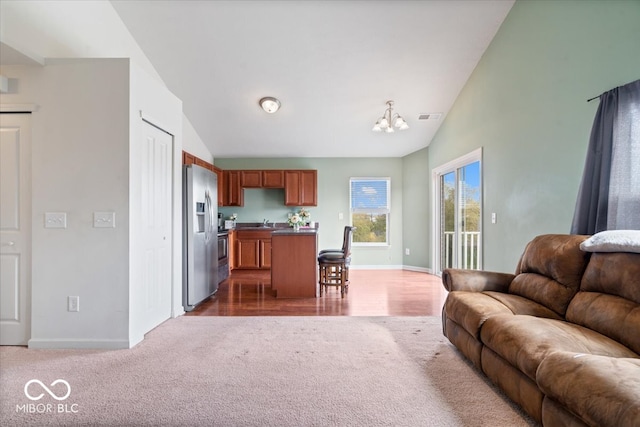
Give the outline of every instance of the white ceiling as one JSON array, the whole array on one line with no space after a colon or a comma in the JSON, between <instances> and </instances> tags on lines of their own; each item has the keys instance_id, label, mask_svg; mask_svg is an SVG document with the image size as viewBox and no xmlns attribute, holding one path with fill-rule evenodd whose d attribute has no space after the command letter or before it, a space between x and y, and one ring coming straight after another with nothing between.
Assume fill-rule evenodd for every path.
<instances>
[{"instance_id":1,"label":"white ceiling","mask_svg":"<svg viewBox=\"0 0 640 427\"><path fill-rule=\"evenodd\" d=\"M73 57L111 52L117 56L130 52L137 57L136 46L129 46L118 30L117 14L151 63L150 67L183 103L184 114L214 157L400 157L427 146L512 6L514 0L384 1L367 0L321 1L185 1L111 0L115 14L102 2L31 2L23 3L3 2L3 16L11 12L11 19L3 19L3 43L13 35L29 32L27 37L11 37L11 45L31 46L30 51L44 57ZM391 134L375 133L370 130L377 118L382 115L387 100L395 100L395 110L407 120L411 129ZM283 103L279 112L270 115L261 110L257 101L263 96L275 96ZM425 113L444 113L439 121L418 121L418 116Z\"/></svg>"}]
</instances>

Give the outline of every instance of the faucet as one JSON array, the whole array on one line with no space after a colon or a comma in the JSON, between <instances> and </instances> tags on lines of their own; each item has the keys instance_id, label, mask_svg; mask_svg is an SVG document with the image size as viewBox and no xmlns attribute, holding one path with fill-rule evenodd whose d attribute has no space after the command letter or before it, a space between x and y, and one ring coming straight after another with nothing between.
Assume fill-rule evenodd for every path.
<instances>
[{"instance_id":1,"label":"faucet","mask_svg":"<svg viewBox=\"0 0 640 427\"><path fill-rule=\"evenodd\" d=\"M264 219L263 221L263 225L261 226L265 227L268 227L268 219Z\"/></svg>"}]
</instances>

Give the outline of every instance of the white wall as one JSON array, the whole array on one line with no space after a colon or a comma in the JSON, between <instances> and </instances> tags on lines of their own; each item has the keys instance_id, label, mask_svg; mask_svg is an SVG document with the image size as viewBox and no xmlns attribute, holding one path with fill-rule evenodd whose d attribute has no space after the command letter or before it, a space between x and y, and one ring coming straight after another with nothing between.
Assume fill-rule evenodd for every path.
<instances>
[{"instance_id":1,"label":"white wall","mask_svg":"<svg viewBox=\"0 0 640 427\"><path fill-rule=\"evenodd\" d=\"M128 348L142 340L145 332L139 306L140 253L136 246L139 236L136 225L140 223L140 147L141 111L146 118L174 135L174 182L172 279L174 284L173 315L183 314L181 303L181 172L182 126L181 101L127 59L76 59L47 61L46 67L1 67L0 72L11 79L11 93L2 95L2 104L38 104L32 119L32 221L32 331L29 346L35 348ZM44 229L44 212L67 212L67 229ZM116 228L93 228L94 211L113 211L116 215ZM80 296L80 312L67 312L67 296Z\"/></svg>"},{"instance_id":2,"label":"white wall","mask_svg":"<svg viewBox=\"0 0 640 427\"><path fill-rule=\"evenodd\" d=\"M83 60L79 61L52 61L45 67L4 67L1 72L13 79L14 92L2 97L2 103L35 103L40 107L33 115L32 156L32 332L29 347L128 347L128 106L128 60ZM98 229L92 227L93 211L115 211L116 229ZM44 212L67 212L67 229L44 229ZM80 313L67 312L67 299L69 295L80 296Z\"/></svg>"}]
</instances>

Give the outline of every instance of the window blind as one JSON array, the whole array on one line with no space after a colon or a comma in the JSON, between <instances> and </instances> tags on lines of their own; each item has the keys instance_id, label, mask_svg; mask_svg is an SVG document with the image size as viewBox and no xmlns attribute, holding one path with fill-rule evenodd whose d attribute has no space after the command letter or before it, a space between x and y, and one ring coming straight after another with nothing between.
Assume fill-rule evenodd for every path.
<instances>
[{"instance_id":1,"label":"window blind","mask_svg":"<svg viewBox=\"0 0 640 427\"><path fill-rule=\"evenodd\" d=\"M381 213L389 213L389 194L390 180L387 178L351 178L350 182L351 204L351 208L352 212Z\"/></svg>"}]
</instances>

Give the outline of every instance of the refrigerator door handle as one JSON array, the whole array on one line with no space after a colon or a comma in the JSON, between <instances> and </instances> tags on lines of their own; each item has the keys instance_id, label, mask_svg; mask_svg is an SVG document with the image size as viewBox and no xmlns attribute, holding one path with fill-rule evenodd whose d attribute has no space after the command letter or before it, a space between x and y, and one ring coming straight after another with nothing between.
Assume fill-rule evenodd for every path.
<instances>
[{"instance_id":1,"label":"refrigerator door handle","mask_svg":"<svg viewBox=\"0 0 640 427\"><path fill-rule=\"evenodd\" d=\"M214 224L213 213L213 205L210 193L207 189L205 195L205 201L206 207L205 207L209 217L207 221L205 221L205 241L207 242L213 238Z\"/></svg>"}]
</instances>

